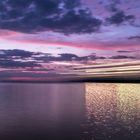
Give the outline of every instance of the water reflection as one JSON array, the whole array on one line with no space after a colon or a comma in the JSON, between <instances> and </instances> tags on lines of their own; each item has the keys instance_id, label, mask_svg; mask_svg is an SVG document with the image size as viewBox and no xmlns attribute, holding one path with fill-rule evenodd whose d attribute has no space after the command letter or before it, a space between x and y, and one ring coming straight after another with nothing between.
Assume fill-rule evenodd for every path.
<instances>
[{"instance_id":1,"label":"water reflection","mask_svg":"<svg viewBox=\"0 0 140 140\"><path fill-rule=\"evenodd\" d=\"M133 127L138 127L136 126L140 125L140 85L136 84L131 85L125 84L119 84L118 87L118 97L117 95L118 100L117 105L118 103L118 112L119 110L118 116L123 123L125 123L126 126L129 125L133 124Z\"/></svg>"},{"instance_id":2,"label":"water reflection","mask_svg":"<svg viewBox=\"0 0 140 140\"><path fill-rule=\"evenodd\" d=\"M140 140L140 88L139 84L105 84L89 83L75 84L69 83L71 84L0 84L0 140L67 140Z\"/></svg>"},{"instance_id":3,"label":"water reflection","mask_svg":"<svg viewBox=\"0 0 140 140\"><path fill-rule=\"evenodd\" d=\"M84 84L0 84L0 140L58 140L58 139L62 140L81 139L80 131L81 133L80 124L82 123L84 114L84 104L85 100L84 96L85 92Z\"/></svg>"},{"instance_id":4,"label":"water reflection","mask_svg":"<svg viewBox=\"0 0 140 140\"><path fill-rule=\"evenodd\" d=\"M86 111L87 118L86 122L83 126L84 133L84 138L87 139L94 139L109 140L107 139L115 140L122 139L133 140L140 139L140 88L139 84L95 84L87 83L86 86L86 107L87 113Z\"/></svg>"}]
</instances>

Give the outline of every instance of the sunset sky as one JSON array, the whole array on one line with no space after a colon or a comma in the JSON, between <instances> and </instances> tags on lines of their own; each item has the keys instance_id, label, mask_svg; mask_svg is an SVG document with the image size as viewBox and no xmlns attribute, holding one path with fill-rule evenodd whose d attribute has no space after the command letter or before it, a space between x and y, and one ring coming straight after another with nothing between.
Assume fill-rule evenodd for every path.
<instances>
[{"instance_id":1,"label":"sunset sky","mask_svg":"<svg viewBox=\"0 0 140 140\"><path fill-rule=\"evenodd\" d=\"M140 5L140 0L1 0L0 3L0 81L34 81L46 81L77 77L100 77L129 75L132 76L140 76Z\"/></svg>"}]
</instances>

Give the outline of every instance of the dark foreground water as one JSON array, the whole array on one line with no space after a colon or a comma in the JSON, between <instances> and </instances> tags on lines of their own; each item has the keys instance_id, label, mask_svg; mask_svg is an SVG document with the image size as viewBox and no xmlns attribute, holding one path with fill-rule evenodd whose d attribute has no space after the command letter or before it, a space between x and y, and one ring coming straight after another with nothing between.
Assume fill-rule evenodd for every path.
<instances>
[{"instance_id":1,"label":"dark foreground water","mask_svg":"<svg viewBox=\"0 0 140 140\"><path fill-rule=\"evenodd\" d=\"M140 140L140 84L105 84L87 83L79 84L73 83L75 84L0 84L0 140Z\"/></svg>"}]
</instances>

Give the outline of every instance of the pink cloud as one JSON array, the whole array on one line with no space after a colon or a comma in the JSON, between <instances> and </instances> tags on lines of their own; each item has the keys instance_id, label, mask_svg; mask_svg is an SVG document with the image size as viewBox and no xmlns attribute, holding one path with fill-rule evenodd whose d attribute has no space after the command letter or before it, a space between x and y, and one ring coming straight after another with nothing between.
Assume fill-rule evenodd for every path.
<instances>
[{"instance_id":1,"label":"pink cloud","mask_svg":"<svg viewBox=\"0 0 140 140\"><path fill-rule=\"evenodd\" d=\"M122 49L123 50L132 49L134 50L139 48L139 45L138 44L126 43L86 43L84 44L79 42L79 43L72 42L58 41L49 41L41 40L37 39L39 40L27 39L29 40L22 40L18 41L18 40L16 41L15 39L15 42L23 43L28 44L38 44L42 45L40 44L46 45L44 44L49 45L59 45L63 47L68 47L66 46L71 47L82 48L94 50L118 50Z\"/></svg>"},{"instance_id":2,"label":"pink cloud","mask_svg":"<svg viewBox=\"0 0 140 140\"><path fill-rule=\"evenodd\" d=\"M81 49L92 50L101 50L106 51L106 50L110 51L117 50L125 50L129 49L136 50L139 48L139 44L136 42L130 41L132 42L122 41L118 42L108 41L99 41L101 40L93 41L89 40L89 42L88 43L88 39L84 41L79 39L80 40L75 41L75 40L72 36L72 40L71 41L63 39L58 40L56 35L55 37L54 35L54 40L53 38L49 39L45 39L45 37L43 37L43 39L38 36L31 36L28 34L24 34L19 32L15 32L6 30L1 30L0 34L0 38L9 41L17 46L16 44L18 43L19 45L22 44L32 44L32 46L37 45L35 44L42 45L52 45L52 47L54 46L67 47L73 47ZM41 32L39 35L41 36ZM67 37L69 36L64 36ZM41 46L44 47L46 46Z\"/></svg>"}]
</instances>

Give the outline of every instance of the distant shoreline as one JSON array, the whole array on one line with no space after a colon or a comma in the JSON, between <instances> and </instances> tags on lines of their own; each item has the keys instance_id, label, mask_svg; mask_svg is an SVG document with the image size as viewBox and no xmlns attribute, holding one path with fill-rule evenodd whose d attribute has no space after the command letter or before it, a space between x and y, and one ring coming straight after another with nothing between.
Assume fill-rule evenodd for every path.
<instances>
[{"instance_id":1,"label":"distant shoreline","mask_svg":"<svg viewBox=\"0 0 140 140\"><path fill-rule=\"evenodd\" d=\"M96 79L90 78L85 78L83 79L79 79L81 80L77 79L61 80L50 81L44 80L46 81L41 80L43 81L26 81L18 80L14 81L12 80L0 81L0 83L83 83L87 82L92 83L140 83L140 78L120 78L122 79L118 78L94 78Z\"/></svg>"}]
</instances>

